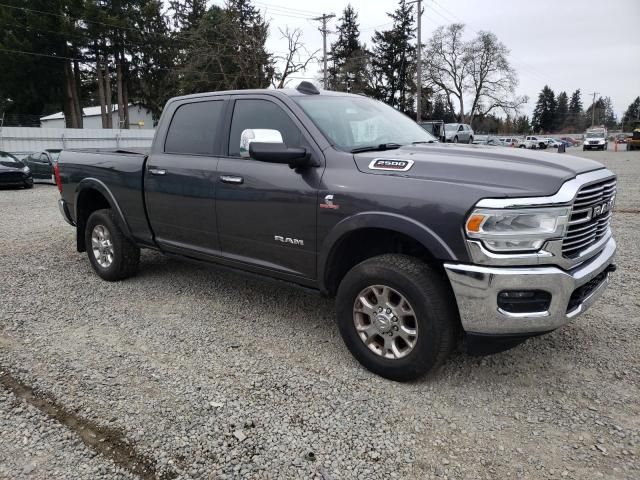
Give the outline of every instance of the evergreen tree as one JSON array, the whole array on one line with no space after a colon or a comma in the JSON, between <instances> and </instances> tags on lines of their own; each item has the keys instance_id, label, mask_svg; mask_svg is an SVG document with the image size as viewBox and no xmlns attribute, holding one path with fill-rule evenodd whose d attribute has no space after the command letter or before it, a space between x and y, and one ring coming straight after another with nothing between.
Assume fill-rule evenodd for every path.
<instances>
[{"instance_id":1,"label":"evergreen tree","mask_svg":"<svg viewBox=\"0 0 640 480\"><path fill-rule=\"evenodd\" d=\"M584 127L583 120L583 107L581 99L581 94L580 89L578 89L572 93L571 98L569 103L568 114L567 126L575 131L582 131Z\"/></svg>"},{"instance_id":2,"label":"evergreen tree","mask_svg":"<svg viewBox=\"0 0 640 480\"><path fill-rule=\"evenodd\" d=\"M366 88L366 71L368 59L368 53L365 46L359 41L359 25L357 21L358 15L350 4L345 9L337 27L338 38L331 46L329 56L330 66L328 70L328 84L330 90L345 91L363 92Z\"/></svg>"},{"instance_id":3,"label":"evergreen tree","mask_svg":"<svg viewBox=\"0 0 640 480\"><path fill-rule=\"evenodd\" d=\"M529 133L531 130L530 122L528 117L523 115L524 116L519 116L516 120L514 127L514 133L525 134Z\"/></svg>"},{"instance_id":4,"label":"evergreen tree","mask_svg":"<svg viewBox=\"0 0 640 480\"><path fill-rule=\"evenodd\" d=\"M407 114L414 113L415 80L414 82L416 48L412 41L415 37L413 6L404 0L400 0L398 8L392 13L387 14L393 21L393 27L386 31L376 31L373 40L373 57L372 66L374 70L380 73L381 81L373 95L377 98Z\"/></svg>"},{"instance_id":5,"label":"evergreen tree","mask_svg":"<svg viewBox=\"0 0 640 480\"><path fill-rule=\"evenodd\" d=\"M555 115L555 121L554 130L559 131L563 129L566 125L568 120L569 112L568 96L563 90L557 97L557 105Z\"/></svg>"},{"instance_id":6,"label":"evergreen tree","mask_svg":"<svg viewBox=\"0 0 640 480\"><path fill-rule=\"evenodd\" d=\"M441 94L436 96L435 100L433 103L433 110L430 116L435 120L441 120L447 123L454 123L456 120L456 116L454 112L450 110L449 104Z\"/></svg>"},{"instance_id":7,"label":"evergreen tree","mask_svg":"<svg viewBox=\"0 0 640 480\"><path fill-rule=\"evenodd\" d=\"M542 91L540 92L536 106L533 113L532 128L537 132L550 132L554 126L557 104L553 90L548 86L546 84Z\"/></svg>"},{"instance_id":8,"label":"evergreen tree","mask_svg":"<svg viewBox=\"0 0 640 480\"><path fill-rule=\"evenodd\" d=\"M628 107L623 116L622 121L622 126L623 130L628 131L633 130L634 125L634 121L640 120L640 96L638 96Z\"/></svg>"},{"instance_id":9,"label":"evergreen tree","mask_svg":"<svg viewBox=\"0 0 640 480\"><path fill-rule=\"evenodd\" d=\"M616 128L617 124L617 120L610 97L599 97L595 104L589 106L585 113L585 119L586 125L591 125L592 121L594 126L602 125L608 128ZM593 109L595 109L595 114L593 114Z\"/></svg>"}]
</instances>

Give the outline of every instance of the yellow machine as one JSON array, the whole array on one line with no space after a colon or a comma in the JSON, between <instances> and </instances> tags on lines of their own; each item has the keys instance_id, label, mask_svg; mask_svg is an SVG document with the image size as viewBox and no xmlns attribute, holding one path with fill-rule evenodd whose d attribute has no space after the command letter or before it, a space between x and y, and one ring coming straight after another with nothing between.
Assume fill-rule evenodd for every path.
<instances>
[{"instance_id":1,"label":"yellow machine","mask_svg":"<svg viewBox=\"0 0 640 480\"><path fill-rule=\"evenodd\" d=\"M627 137L626 141L627 145L627 151L636 150L640 150L640 120L634 121L634 128L633 133L631 137Z\"/></svg>"}]
</instances>

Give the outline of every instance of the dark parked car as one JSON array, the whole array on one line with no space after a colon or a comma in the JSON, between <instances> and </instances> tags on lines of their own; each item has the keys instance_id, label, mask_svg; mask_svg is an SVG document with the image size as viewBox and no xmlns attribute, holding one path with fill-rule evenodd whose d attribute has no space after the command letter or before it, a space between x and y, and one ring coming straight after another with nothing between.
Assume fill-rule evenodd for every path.
<instances>
[{"instance_id":1,"label":"dark parked car","mask_svg":"<svg viewBox=\"0 0 640 480\"><path fill-rule=\"evenodd\" d=\"M12 186L28 188L33 188L33 179L30 169L16 157L9 153L0 151L0 186Z\"/></svg>"},{"instance_id":2,"label":"dark parked car","mask_svg":"<svg viewBox=\"0 0 640 480\"><path fill-rule=\"evenodd\" d=\"M45 181L55 183L54 172L54 166L57 162L60 155L61 149L47 149L40 152L36 152L29 155L22 160L31 170L34 181Z\"/></svg>"},{"instance_id":3,"label":"dark parked car","mask_svg":"<svg viewBox=\"0 0 640 480\"><path fill-rule=\"evenodd\" d=\"M54 172L61 192L59 207L66 221L76 227L76 249L86 252L94 271L107 282L135 276L143 247L174 256L220 264L289 283L336 298L337 326L348 348L371 371L396 380L410 380L438 366L462 339L469 350L492 341L501 349L570 323L596 301L608 284L616 247L610 227L616 188L616 175L595 161L567 155L561 160L537 151L441 143L405 115L383 103L358 95L318 90L305 81L296 89L221 91L174 98L164 108L150 151L96 150L63 151ZM171 296L158 281L158 303ZM280 328L297 328L292 322Z\"/></svg>"}]
</instances>

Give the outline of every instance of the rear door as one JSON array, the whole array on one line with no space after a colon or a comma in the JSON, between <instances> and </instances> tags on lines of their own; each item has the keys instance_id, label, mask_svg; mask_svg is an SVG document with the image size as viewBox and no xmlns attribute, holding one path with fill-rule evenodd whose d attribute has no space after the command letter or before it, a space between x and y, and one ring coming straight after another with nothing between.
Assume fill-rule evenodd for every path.
<instances>
[{"instance_id":1,"label":"rear door","mask_svg":"<svg viewBox=\"0 0 640 480\"><path fill-rule=\"evenodd\" d=\"M33 178L40 179L51 179L51 163L46 153L45 152L37 154L33 154L32 159L32 165L31 169Z\"/></svg>"},{"instance_id":2,"label":"rear door","mask_svg":"<svg viewBox=\"0 0 640 480\"><path fill-rule=\"evenodd\" d=\"M268 163L240 157L239 150L241 132L246 129L276 129L281 133L284 143L290 147L304 147L324 166L324 159L311 137L287 106L278 99L265 95L243 95L232 98L234 103L231 115L227 154L220 162L216 206L220 243L222 254L229 259L259 268L274 270L286 275L314 279L316 274L316 232L317 194L323 167L307 168L298 173L285 164Z\"/></svg>"},{"instance_id":3,"label":"rear door","mask_svg":"<svg viewBox=\"0 0 640 480\"><path fill-rule=\"evenodd\" d=\"M169 106L170 121L163 145L156 145L147 161L144 179L144 188L147 212L156 243L164 250L179 253L193 253L206 256L219 254L215 209L216 175L220 145L220 132L227 104L227 97L215 96L190 99ZM162 138L162 131L157 135Z\"/></svg>"}]
</instances>

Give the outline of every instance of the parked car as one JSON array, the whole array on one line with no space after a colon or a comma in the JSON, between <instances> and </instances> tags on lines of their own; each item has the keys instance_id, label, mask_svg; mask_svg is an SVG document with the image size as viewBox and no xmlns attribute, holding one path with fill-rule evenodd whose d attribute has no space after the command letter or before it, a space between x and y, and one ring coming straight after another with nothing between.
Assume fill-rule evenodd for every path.
<instances>
[{"instance_id":1,"label":"parked car","mask_svg":"<svg viewBox=\"0 0 640 480\"><path fill-rule=\"evenodd\" d=\"M23 159L23 161L31 170L35 182L36 181L45 181L55 183L54 172L54 165L58 160L61 150L62 149L48 149L30 154Z\"/></svg>"},{"instance_id":2,"label":"parked car","mask_svg":"<svg viewBox=\"0 0 640 480\"><path fill-rule=\"evenodd\" d=\"M621 144L625 144L627 141L626 135L623 133L621 133L617 135L615 139L616 143Z\"/></svg>"},{"instance_id":3,"label":"parked car","mask_svg":"<svg viewBox=\"0 0 640 480\"><path fill-rule=\"evenodd\" d=\"M553 138L549 137L543 140L547 141L546 142L548 147L557 148L564 144L564 143Z\"/></svg>"},{"instance_id":4,"label":"parked car","mask_svg":"<svg viewBox=\"0 0 640 480\"><path fill-rule=\"evenodd\" d=\"M561 140L565 142L566 142L572 146L578 146L580 143L580 141L572 137L561 137L560 141Z\"/></svg>"},{"instance_id":5,"label":"parked car","mask_svg":"<svg viewBox=\"0 0 640 480\"><path fill-rule=\"evenodd\" d=\"M474 144L486 145L495 146L506 146L505 142L500 139L500 138L493 136L483 136L483 138L474 140Z\"/></svg>"},{"instance_id":6,"label":"parked car","mask_svg":"<svg viewBox=\"0 0 640 480\"><path fill-rule=\"evenodd\" d=\"M593 304L608 284L616 247L610 228L617 176L597 162L567 155L560 166L555 158L523 152L516 156L508 149L443 145L408 117L383 103L357 95L321 90L304 81L297 88L203 93L170 99L163 110L150 152L98 150L63 151L56 167L60 210L66 221L76 227L76 249L86 251L93 270L107 282L134 276L139 267L140 248L150 248L169 255L223 265L278 280L336 298L337 326L348 348L367 369L393 380L410 380L439 366L461 339L470 351L498 351L571 322ZM166 295L159 284L158 299Z\"/></svg>"},{"instance_id":7,"label":"parked car","mask_svg":"<svg viewBox=\"0 0 640 480\"><path fill-rule=\"evenodd\" d=\"M524 140L518 144L519 148L540 149L547 149L547 144L546 139L542 137L532 136L526 136Z\"/></svg>"},{"instance_id":8,"label":"parked car","mask_svg":"<svg viewBox=\"0 0 640 480\"><path fill-rule=\"evenodd\" d=\"M33 179L30 169L15 156L7 152L0 151L0 186L9 186L29 188L33 188Z\"/></svg>"},{"instance_id":9,"label":"parked car","mask_svg":"<svg viewBox=\"0 0 640 480\"><path fill-rule=\"evenodd\" d=\"M520 139L519 139L515 137L500 137L499 139L505 146L518 147L520 144Z\"/></svg>"},{"instance_id":10,"label":"parked car","mask_svg":"<svg viewBox=\"0 0 640 480\"><path fill-rule=\"evenodd\" d=\"M444 125L445 137L445 141L455 143L473 143L474 133L470 126L468 124L450 123Z\"/></svg>"},{"instance_id":11,"label":"parked car","mask_svg":"<svg viewBox=\"0 0 640 480\"><path fill-rule=\"evenodd\" d=\"M588 150L594 149L607 150L608 146L607 131L605 127L595 127L587 130L585 135L585 139L583 145L583 151Z\"/></svg>"}]
</instances>

